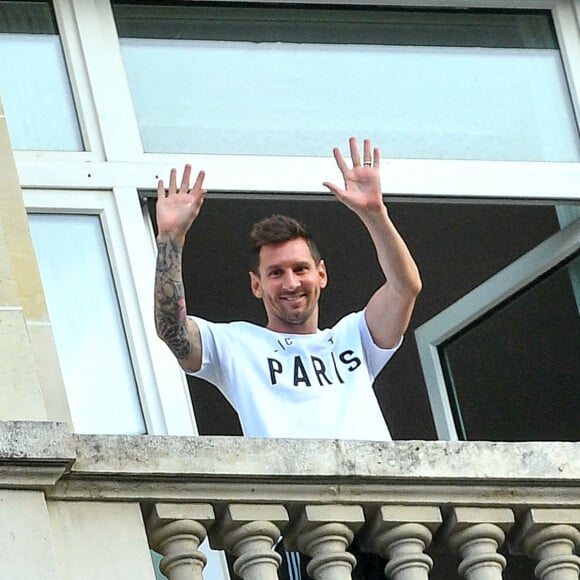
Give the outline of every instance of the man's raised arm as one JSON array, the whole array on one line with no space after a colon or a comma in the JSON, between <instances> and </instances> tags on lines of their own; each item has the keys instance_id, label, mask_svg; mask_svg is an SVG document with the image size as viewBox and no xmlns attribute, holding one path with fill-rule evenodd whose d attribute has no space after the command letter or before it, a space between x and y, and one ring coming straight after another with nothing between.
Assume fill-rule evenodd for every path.
<instances>
[{"instance_id":1,"label":"man's raised arm","mask_svg":"<svg viewBox=\"0 0 580 580\"><path fill-rule=\"evenodd\" d=\"M422 284L418 269L404 241L391 220L386 207L383 202L380 180L380 153L377 147L372 149L370 140L364 139L362 162L356 139L351 137L349 141L351 157L353 167L349 168L339 149L335 147L333 154L344 179L344 189L329 182L322 184L333 192L335 196L359 217L369 232L377 253L378 260L386 280L384 284L373 294L366 307L366 321L374 341L379 347L390 348L396 345L408 326L417 296L421 290Z\"/></svg>"},{"instance_id":2,"label":"man's raised arm","mask_svg":"<svg viewBox=\"0 0 580 580\"><path fill-rule=\"evenodd\" d=\"M192 188L189 188L191 166L186 164L179 189L176 180L176 170L172 169L170 175L169 190L165 190L163 180L158 183L156 211L158 229L157 242L158 249L154 295L154 311L157 334L168 346L184 369L188 371L197 371L201 366L202 345L198 327L187 315L185 296L182 274L182 254L186 234L198 215L206 192L202 187L205 174L200 171Z\"/></svg>"}]
</instances>

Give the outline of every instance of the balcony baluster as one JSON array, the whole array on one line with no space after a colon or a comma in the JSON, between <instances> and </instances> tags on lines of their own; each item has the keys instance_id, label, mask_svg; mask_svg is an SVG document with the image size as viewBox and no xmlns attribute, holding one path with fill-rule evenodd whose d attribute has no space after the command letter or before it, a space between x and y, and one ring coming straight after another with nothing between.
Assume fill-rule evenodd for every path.
<instances>
[{"instance_id":1,"label":"balcony baluster","mask_svg":"<svg viewBox=\"0 0 580 580\"><path fill-rule=\"evenodd\" d=\"M280 537L281 533L288 521L288 515L284 506L277 505L229 504L215 528L210 531L210 542L213 548L222 549L236 557L233 566L235 573L245 580L278 580L277 571L282 559L279 554L273 550L274 543Z\"/></svg>"},{"instance_id":2,"label":"balcony baluster","mask_svg":"<svg viewBox=\"0 0 580 580\"><path fill-rule=\"evenodd\" d=\"M296 519L285 538L285 546L291 550L294 545L297 550L308 555L311 559L307 566L307 573L316 580L350 580L357 559L350 553L346 551L354 536L364 523L364 513L361 506L355 505L330 505L306 505Z\"/></svg>"},{"instance_id":3,"label":"balcony baluster","mask_svg":"<svg viewBox=\"0 0 580 580\"><path fill-rule=\"evenodd\" d=\"M450 547L460 553L462 560L458 568L459 574L468 580L501 580L503 571L506 565L506 558L496 551L503 544L508 530L513 526L514 516L512 510L500 508L480 508L462 507L453 509L445 523L445 533Z\"/></svg>"},{"instance_id":4,"label":"balcony baluster","mask_svg":"<svg viewBox=\"0 0 580 580\"><path fill-rule=\"evenodd\" d=\"M206 536L206 529L214 520L213 506L206 504L171 504L157 503L152 508L147 518L147 525L150 547L164 556L160 563L160 571L170 580L203 580L203 571L207 562L207 557L198 549Z\"/></svg>"},{"instance_id":5,"label":"balcony baluster","mask_svg":"<svg viewBox=\"0 0 580 580\"><path fill-rule=\"evenodd\" d=\"M432 535L440 525L442 521L440 509L429 506L398 506L383 506L379 509L361 535L361 546L364 550L374 552L379 554L388 561L385 567L385 575L393 580L427 580L433 564L431 557L423 552L431 543Z\"/></svg>"},{"instance_id":6,"label":"balcony baluster","mask_svg":"<svg viewBox=\"0 0 580 580\"><path fill-rule=\"evenodd\" d=\"M580 573L580 557L573 552L580 550L580 509L559 510L551 509L529 509L522 520L515 539L515 543L520 545L526 554L538 561L535 570L536 577L540 580L578 580Z\"/></svg>"}]
</instances>

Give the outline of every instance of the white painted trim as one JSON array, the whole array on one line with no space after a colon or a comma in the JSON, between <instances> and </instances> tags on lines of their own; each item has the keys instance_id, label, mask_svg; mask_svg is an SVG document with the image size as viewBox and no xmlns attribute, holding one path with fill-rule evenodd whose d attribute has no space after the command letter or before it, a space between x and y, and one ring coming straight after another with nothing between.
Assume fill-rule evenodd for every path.
<instances>
[{"instance_id":1,"label":"white painted trim","mask_svg":"<svg viewBox=\"0 0 580 580\"><path fill-rule=\"evenodd\" d=\"M580 23L577 18L578 13L574 8L575 1L571 0L570 2L563 2L558 4L552 11L552 16L569 89L572 105L576 118L577 127L580 128ZM578 6L576 2L576 10Z\"/></svg>"},{"instance_id":2,"label":"white painted trim","mask_svg":"<svg viewBox=\"0 0 580 580\"><path fill-rule=\"evenodd\" d=\"M149 226L149 216L143 214L135 188L115 188L114 195L123 233L123 247L129 251L125 267L131 271L134 288L132 299L139 311L136 328L143 341L140 347L139 365L141 374L142 386L156 434L163 432L172 435L198 435L193 408L185 375L168 349L157 336L153 316L153 294L156 250L150 227L144 227L144 218Z\"/></svg>"},{"instance_id":3,"label":"white painted trim","mask_svg":"<svg viewBox=\"0 0 580 580\"><path fill-rule=\"evenodd\" d=\"M104 154L98 124L97 114L92 97L89 78L83 57L82 45L74 14L71 0L60 0L53 3L55 14L71 87L76 107L77 116L86 153L83 157L87 159L104 159Z\"/></svg>"},{"instance_id":4,"label":"white painted trim","mask_svg":"<svg viewBox=\"0 0 580 580\"><path fill-rule=\"evenodd\" d=\"M29 212L42 212L98 215L100 218L131 357L142 409L148 434L194 435L198 433L184 375L166 348L156 336L152 320L152 307L154 259L151 241L144 227L137 193L133 187L129 190L107 191L52 190L24 190L24 201Z\"/></svg>"},{"instance_id":5,"label":"white painted trim","mask_svg":"<svg viewBox=\"0 0 580 580\"><path fill-rule=\"evenodd\" d=\"M454 424L438 349L442 343L523 288L528 284L558 264L580 248L580 218L549 238L518 259L415 330L417 344L438 437L442 439L457 440L458 436Z\"/></svg>"},{"instance_id":6,"label":"white painted trim","mask_svg":"<svg viewBox=\"0 0 580 580\"><path fill-rule=\"evenodd\" d=\"M15 152L21 184L25 188L109 189L130 187L153 192L158 177L167 177L172 166L181 167L186 161L207 171L206 185L210 192L288 194L316 195L328 192L321 185L324 180L341 180L330 152L325 158L156 154L143 154L138 125L126 76L110 2L98 0L55 0L55 8L84 136L93 152L81 153L43 152ZM579 201L580 163L503 162L412 159L384 159L382 171L383 190L387 197L479 199L568 202ZM482 0L478 1L458 0L386 0L345 2L345 4L445 8L504 8L551 9L553 15L576 116L580 119L580 59L579 0Z\"/></svg>"},{"instance_id":7,"label":"white painted trim","mask_svg":"<svg viewBox=\"0 0 580 580\"><path fill-rule=\"evenodd\" d=\"M316 158L260 157L258 165L255 156L168 155L145 156L138 162L117 162L55 161L50 163L34 160L16 151L17 166L22 188L61 188L110 189L114 187L133 187L153 194L159 177L167 181L171 167L181 168L187 162L192 164L195 170L204 168L207 174L205 185L210 192L276 192L313 194L328 193L321 183L326 180L342 182L333 157ZM580 201L580 163L514 162L384 159L381 163L382 181L384 194L389 197L465 198Z\"/></svg>"},{"instance_id":8,"label":"white painted trim","mask_svg":"<svg viewBox=\"0 0 580 580\"><path fill-rule=\"evenodd\" d=\"M98 117L99 129L106 158L110 160L134 161L143 154L140 135L122 59L113 15L109 2L97 0L68 0L72 5L84 59L91 84L92 95Z\"/></svg>"}]
</instances>

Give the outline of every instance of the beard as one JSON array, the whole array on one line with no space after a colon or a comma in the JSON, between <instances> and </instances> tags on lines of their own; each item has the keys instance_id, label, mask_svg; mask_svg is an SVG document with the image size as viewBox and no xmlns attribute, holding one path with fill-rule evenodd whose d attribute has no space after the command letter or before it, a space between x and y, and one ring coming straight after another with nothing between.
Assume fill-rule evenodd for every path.
<instances>
[{"instance_id":1,"label":"beard","mask_svg":"<svg viewBox=\"0 0 580 580\"><path fill-rule=\"evenodd\" d=\"M308 294L301 296L297 301L297 304L293 306L293 301L288 301L283 298L279 298L272 302L267 309L268 318L277 320L283 324L292 327L298 327L308 322L312 317L316 315L318 302L316 296Z\"/></svg>"}]
</instances>

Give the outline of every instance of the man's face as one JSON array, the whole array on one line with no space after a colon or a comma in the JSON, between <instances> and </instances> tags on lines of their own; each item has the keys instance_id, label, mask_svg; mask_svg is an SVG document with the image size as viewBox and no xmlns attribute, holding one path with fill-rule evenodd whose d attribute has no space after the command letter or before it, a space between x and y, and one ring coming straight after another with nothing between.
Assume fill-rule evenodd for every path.
<instances>
[{"instance_id":1,"label":"man's face","mask_svg":"<svg viewBox=\"0 0 580 580\"><path fill-rule=\"evenodd\" d=\"M315 263L306 240L299 238L283 243L263 246L260 251L259 276L250 271L251 288L254 295L263 300L268 319L267 327L273 331L299 334L316 332L318 323L318 302L321 291L327 284L327 275L324 262Z\"/></svg>"}]
</instances>

